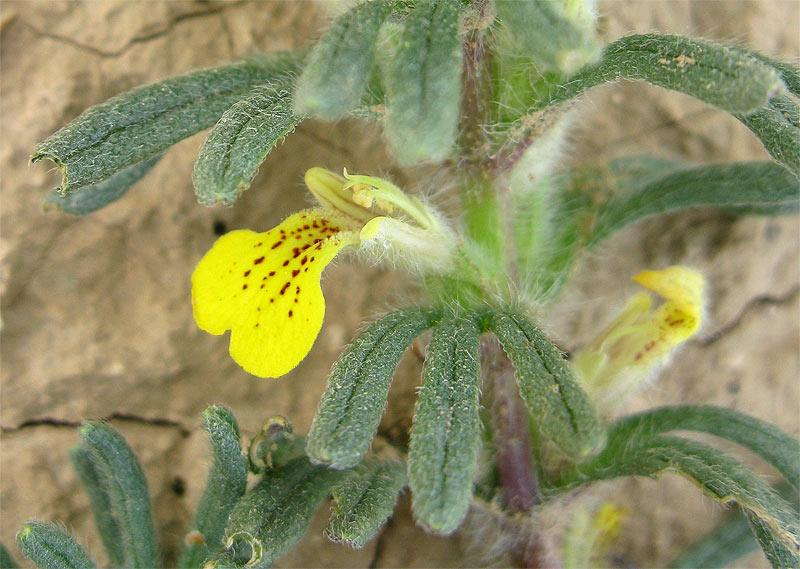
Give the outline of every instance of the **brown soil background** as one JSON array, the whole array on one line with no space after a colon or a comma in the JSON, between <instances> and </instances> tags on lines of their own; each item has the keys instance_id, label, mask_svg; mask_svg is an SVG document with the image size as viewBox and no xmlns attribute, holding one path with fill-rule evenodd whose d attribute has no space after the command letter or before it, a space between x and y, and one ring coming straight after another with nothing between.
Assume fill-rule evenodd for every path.
<instances>
[{"instance_id":1,"label":"brown soil background","mask_svg":"<svg viewBox=\"0 0 800 569\"><path fill-rule=\"evenodd\" d=\"M231 405L245 434L253 434L267 415L286 414L301 433L307 430L332 361L363 320L403 301L403 276L342 261L327 270L324 285L329 314L312 353L293 373L277 382L251 378L229 360L226 340L198 331L191 316L189 276L195 263L213 242L212 224L267 230L308 200L301 187L302 173L311 166L390 175L400 184L434 190L419 172L400 172L386 155L377 130L350 121L335 125L308 121L267 159L250 191L231 209L206 209L195 203L190 172L203 135L182 142L123 200L86 219L41 212L41 201L59 177L45 165L27 165L35 144L90 106L134 86L264 50L307 47L326 22L319 5L304 2L19 2L0 2L2 222L0 289L2 293L1 492L0 540L9 547L25 519L61 520L104 562L85 496L68 464L67 449L77 441L76 422L110 416L138 454L148 477L164 559L173 560L201 492L208 461L199 416L210 403ZM587 341L637 288L628 279L639 270L681 263L702 269L712 283L707 323L651 389L631 402L629 409L684 402L716 404L744 411L798 435L800 357L798 230L797 219L741 218L702 210L644 221L614 237L580 269L570 290L545 319L561 345L572 350ZM573 157L605 159L646 152L702 163L767 157L754 137L734 119L680 95L644 85L626 84L594 90L585 100L573 137ZM609 41L633 31L663 30L735 42L790 59L800 57L800 2L699 2L677 0L664 2L627 1L602 3L602 32ZM594 494L612 498L630 510L616 549L637 566L661 566L726 514L679 477L666 476L658 481L631 479L596 486ZM452 567L506 563L502 555L486 559L470 531L446 539L429 536L413 525L406 498L383 535L360 552L328 543L322 535L327 513L323 507L301 546L279 562L280 567ZM397 434L408 426L420 364L407 357L396 377L383 429ZM743 559L741 567L768 567L761 553ZM756 461L748 460L773 480L777 476ZM178 477L185 483L185 493L175 491Z\"/></svg>"}]
</instances>

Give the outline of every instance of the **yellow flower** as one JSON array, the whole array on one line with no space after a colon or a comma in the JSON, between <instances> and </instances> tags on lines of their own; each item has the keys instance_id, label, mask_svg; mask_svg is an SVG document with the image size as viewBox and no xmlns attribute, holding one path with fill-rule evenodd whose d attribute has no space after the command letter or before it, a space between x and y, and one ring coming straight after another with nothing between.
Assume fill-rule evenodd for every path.
<instances>
[{"instance_id":1,"label":"yellow flower","mask_svg":"<svg viewBox=\"0 0 800 569\"><path fill-rule=\"evenodd\" d=\"M705 280L699 272L683 266L673 266L659 271L647 270L640 273L632 280L666 299L656 310L652 310L653 300L649 293L641 292L632 297L620 315L574 359L573 363L587 390L600 409L608 410L643 383L658 364L662 363L671 352L695 333L701 326L704 301Z\"/></svg>"},{"instance_id":2,"label":"yellow flower","mask_svg":"<svg viewBox=\"0 0 800 569\"><path fill-rule=\"evenodd\" d=\"M418 201L384 180L363 176L342 177L321 168L313 168L306 173L306 184L322 207L300 211L290 216L274 229L261 233L245 230L232 231L219 238L197 266L192 276L192 293L194 317L200 328L217 336L231 329L230 355L244 370L261 377L279 377L294 368L309 352L322 326L325 309L320 283L322 271L343 248L386 235L382 224L400 224L409 234L420 233L430 238L432 232L442 231L438 220ZM409 218L414 225L390 216L396 209Z\"/></svg>"}]
</instances>

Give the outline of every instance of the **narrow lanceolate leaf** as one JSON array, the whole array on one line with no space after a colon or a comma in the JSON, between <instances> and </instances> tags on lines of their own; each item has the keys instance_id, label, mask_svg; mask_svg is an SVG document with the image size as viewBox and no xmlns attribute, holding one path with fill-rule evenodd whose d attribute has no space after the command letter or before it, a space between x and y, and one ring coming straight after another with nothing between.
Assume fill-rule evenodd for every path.
<instances>
[{"instance_id":1,"label":"narrow lanceolate leaf","mask_svg":"<svg viewBox=\"0 0 800 569\"><path fill-rule=\"evenodd\" d=\"M359 3L337 18L312 50L308 61L298 82L294 99L294 107L298 116L313 115L326 120L335 120L343 117L350 111L358 106L370 76L378 33L388 13L388 4L382 0Z\"/></svg>"},{"instance_id":2,"label":"narrow lanceolate leaf","mask_svg":"<svg viewBox=\"0 0 800 569\"><path fill-rule=\"evenodd\" d=\"M598 419L594 408L563 359L560 352L536 325L520 314L498 312L492 315L489 325L491 330L498 338L516 370L516 377L522 398L537 424L542 435L553 442L564 454L573 459L580 459L600 447L605 439L605 432Z\"/></svg>"},{"instance_id":3,"label":"narrow lanceolate leaf","mask_svg":"<svg viewBox=\"0 0 800 569\"><path fill-rule=\"evenodd\" d=\"M36 522L27 522L17 536L17 543L22 553L41 569L85 569L94 568L95 565L86 552L68 535L53 525Z\"/></svg>"},{"instance_id":4,"label":"narrow lanceolate leaf","mask_svg":"<svg viewBox=\"0 0 800 569\"><path fill-rule=\"evenodd\" d=\"M181 140L213 125L230 106L243 97L254 87L298 71L302 61L301 56L290 51L258 55L216 68L208 69L169 79L129 91L89 109L72 122L38 145L31 159L33 163L44 158L52 160L62 172L61 191L66 194L86 185L95 184L126 168L160 153Z\"/></svg>"},{"instance_id":5,"label":"narrow lanceolate leaf","mask_svg":"<svg viewBox=\"0 0 800 569\"><path fill-rule=\"evenodd\" d=\"M596 210L596 223L586 244L590 247L598 243L615 231L645 216L693 206L735 207L744 213L750 208L774 208L779 213L784 206L796 207L800 199L800 181L784 169L770 162L744 162L738 163L709 165L679 170L651 181L633 191L622 194L603 203Z\"/></svg>"},{"instance_id":6,"label":"narrow lanceolate leaf","mask_svg":"<svg viewBox=\"0 0 800 569\"><path fill-rule=\"evenodd\" d=\"M678 558L668 565L670 569L695 569L701 567L707 569L722 569L731 565L740 558L758 549L758 544L752 533L745 516L737 513L729 519L718 526L709 534L694 544Z\"/></svg>"},{"instance_id":7,"label":"narrow lanceolate leaf","mask_svg":"<svg viewBox=\"0 0 800 569\"><path fill-rule=\"evenodd\" d=\"M759 478L725 453L701 443L662 435L640 438L621 431L612 431L605 449L596 457L579 465L558 484L563 487L574 487L590 481L609 479L622 476L646 476L655 477L666 471L671 471L686 477L695 482L711 498L723 503L736 502L747 515L755 516L773 541L795 554L800 550L800 514Z\"/></svg>"},{"instance_id":8,"label":"narrow lanceolate leaf","mask_svg":"<svg viewBox=\"0 0 800 569\"><path fill-rule=\"evenodd\" d=\"M216 405L208 408L204 413L205 425L211 441L213 452L213 462L204 493L199 504L195 524L186 541L186 546L178 564L179 568L199 568L210 554L220 551L223 547L222 537L231 511L245 492L247 481L247 464L242 452L239 430L236 420L231 411L225 407Z\"/></svg>"},{"instance_id":9,"label":"narrow lanceolate leaf","mask_svg":"<svg viewBox=\"0 0 800 569\"><path fill-rule=\"evenodd\" d=\"M766 105L747 115L741 115L737 117L744 124L760 139L764 147L773 158L792 172L795 176L800 177L800 108L789 96L777 96Z\"/></svg>"},{"instance_id":10,"label":"narrow lanceolate leaf","mask_svg":"<svg viewBox=\"0 0 800 569\"><path fill-rule=\"evenodd\" d=\"M102 484L97 470L87 449L82 446L78 446L70 450L70 458L81 482L89 496L96 527L106 550L111 564L115 566L122 566L125 561L125 555L123 547L123 539L119 525L112 512L112 505L108 493Z\"/></svg>"},{"instance_id":11,"label":"narrow lanceolate leaf","mask_svg":"<svg viewBox=\"0 0 800 569\"><path fill-rule=\"evenodd\" d=\"M418 335L432 326L440 312L432 309L406 309L391 313L368 326L342 354L333 369L307 438L306 452L313 461L330 465L335 468L349 468L355 466L366 452L374 436L387 403L388 390L396 367L405 350Z\"/></svg>"},{"instance_id":12,"label":"narrow lanceolate leaf","mask_svg":"<svg viewBox=\"0 0 800 569\"><path fill-rule=\"evenodd\" d=\"M459 6L455 0L434 1L426 0L417 4L406 20L400 46L389 79L386 124L386 135L393 153L401 163L409 164L428 160L432 161L444 159L452 149L459 117L462 62L461 41L459 34Z\"/></svg>"},{"instance_id":13,"label":"narrow lanceolate leaf","mask_svg":"<svg viewBox=\"0 0 800 569\"><path fill-rule=\"evenodd\" d=\"M89 422L80 431L82 445L86 450L96 470L98 479L109 499L112 514L117 523L122 540L124 559L123 566L133 568L151 568L156 566L157 555L150 509L150 503L147 484L139 463L121 435L107 425L99 422Z\"/></svg>"},{"instance_id":14,"label":"narrow lanceolate leaf","mask_svg":"<svg viewBox=\"0 0 800 569\"><path fill-rule=\"evenodd\" d=\"M705 432L737 443L749 449L763 458L777 469L796 488L800 489L800 442L769 423L730 409L710 406L681 406L658 408L622 418L610 428L610 437L647 437L673 430L691 430Z\"/></svg>"},{"instance_id":15,"label":"narrow lanceolate leaf","mask_svg":"<svg viewBox=\"0 0 800 569\"><path fill-rule=\"evenodd\" d=\"M235 201L243 191L248 189L261 164L270 150L292 130L301 121L292 110L291 93L279 84L259 87L224 113L205 141L193 171L193 181L198 199L203 205L210 206L220 202L229 205Z\"/></svg>"},{"instance_id":16,"label":"narrow lanceolate leaf","mask_svg":"<svg viewBox=\"0 0 800 569\"><path fill-rule=\"evenodd\" d=\"M101 209L119 199L137 182L147 174L161 158L164 154L159 154L141 162L125 168L97 183L84 186L64 196L58 189L51 191L44 200L43 210L55 209L75 215L85 215Z\"/></svg>"},{"instance_id":17,"label":"narrow lanceolate leaf","mask_svg":"<svg viewBox=\"0 0 800 569\"><path fill-rule=\"evenodd\" d=\"M692 207L714 206L745 214L776 215L797 213L800 208L800 183L795 176L779 165L769 162L741 162L689 168L679 163L643 157L616 160L596 172L577 172L560 197L559 212L554 216L557 232L552 241L556 244L537 259L523 255L523 267L529 266L538 271L534 275L541 290L551 295L557 291L580 251L592 248L618 230L646 216ZM597 200L598 196L610 196L604 200Z\"/></svg>"},{"instance_id":18,"label":"narrow lanceolate leaf","mask_svg":"<svg viewBox=\"0 0 800 569\"><path fill-rule=\"evenodd\" d=\"M744 511L751 529L762 550L773 568L778 569L793 568L800 567L800 553L795 545L788 545L776 535L774 531L766 521L749 511Z\"/></svg>"},{"instance_id":19,"label":"narrow lanceolate leaf","mask_svg":"<svg viewBox=\"0 0 800 569\"><path fill-rule=\"evenodd\" d=\"M444 536L456 530L466 516L472 496L472 488L480 445L480 417L479 413L480 379L478 357L480 331L474 317L451 314L444 317L435 329L428 349L422 384L412 426L408 460L409 485L413 495L412 506L416 520L430 530Z\"/></svg>"},{"instance_id":20,"label":"narrow lanceolate leaf","mask_svg":"<svg viewBox=\"0 0 800 569\"><path fill-rule=\"evenodd\" d=\"M245 543L253 550L246 566L256 568L268 567L299 540L305 532L315 511L336 483L340 481L344 473L319 466L312 465L305 457L300 457L280 468L268 471L256 485L234 507L225 531L225 544L229 550Z\"/></svg>"},{"instance_id":21,"label":"narrow lanceolate leaf","mask_svg":"<svg viewBox=\"0 0 800 569\"><path fill-rule=\"evenodd\" d=\"M681 92L731 113L748 114L767 104L770 98L780 93L786 87L776 70L748 53L708 41L671 35L643 34L622 38L608 45L598 63L583 68L566 83L553 90L549 97L539 102L535 108L542 108L568 100L599 84L625 79L645 81L669 89Z\"/></svg>"},{"instance_id":22,"label":"narrow lanceolate leaf","mask_svg":"<svg viewBox=\"0 0 800 569\"><path fill-rule=\"evenodd\" d=\"M405 463L393 460L366 460L355 470L350 472L342 483L332 490L333 506L333 513L324 534L333 541L342 541L357 549L363 548L377 533L392 513L400 493L407 484Z\"/></svg>"}]
</instances>

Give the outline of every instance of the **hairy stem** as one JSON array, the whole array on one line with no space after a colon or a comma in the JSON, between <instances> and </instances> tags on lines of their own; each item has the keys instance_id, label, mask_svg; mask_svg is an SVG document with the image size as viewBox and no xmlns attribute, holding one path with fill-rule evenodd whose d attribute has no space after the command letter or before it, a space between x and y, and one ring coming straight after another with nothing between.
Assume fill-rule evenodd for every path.
<instances>
[{"instance_id":1,"label":"hairy stem","mask_svg":"<svg viewBox=\"0 0 800 569\"><path fill-rule=\"evenodd\" d=\"M527 423L527 413L519 395L512 364L497 341L485 337L483 341L483 362L491 387L493 397L492 414L493 442L504 507L508 517L510 528L515 537L512 553L516 566L526 568L557 568L561 566L549 549L545 540L533 521L533 510L541 501L538 478Z\"/></svg>"}]
</instances>

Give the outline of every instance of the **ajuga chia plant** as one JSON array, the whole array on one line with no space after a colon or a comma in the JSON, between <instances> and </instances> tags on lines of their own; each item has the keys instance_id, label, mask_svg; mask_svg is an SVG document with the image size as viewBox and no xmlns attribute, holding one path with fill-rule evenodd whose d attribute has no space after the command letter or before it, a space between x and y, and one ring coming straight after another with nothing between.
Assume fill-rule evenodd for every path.
<instances>
[{"instance_id":1,"label":"ajuga chia plant","mask_svg":"<svg viewBox=\"0 0 800 569\"><path fill-rule=\"evenodd\" d=\"M526 567L608 565L603 545L618 528L620 512L610 505L584 510L562 535L551 535L534 522L541 511L592 482L627 476L655 477L669 470L692 480L711 500L736 504L773 567L800 566L800 516L796 505L722 450L670 432L704 432L740 444L773 465L796 491L800 482L800 443L773 426L729 409L697 405L654 409L635 415L617 416L618 404L643 385L703 323L706 279L689 266L654 267L633 277L644 288L592 342L568 362L536 321L539 309L557 298L575 263L615 231L643 217L694 206L713 206L744 215L796 215L800 201L800 69L745 49L674 35L632 35L602 46L595 35L596 11L590 0L361 2L340 13L310 52L267 53L135 89L92 108L36 147L32 160L51 159L63 173L62 185L45 199L48 206L82 216L120 199L177 141L211 126L192 175L201 205L234 204L272 148L303 120L355 117L381 124L389 148L401 166L436 163L459 191L460 210L446 213L372 172L350 174L310 167L304 181L319 206L297 212L266 233L239 229L222 236L198 264L192 278L192 308L197 325L214 335L230 331L230 356L247 371L259 377L281 377L305 358L322 326L325 309L320 280L324 267L345 247L369 260L400 267L415 276L422 291L417 304L393 311L366 325L336 361L307 438L276 446L249 492L232 414L216 407L227 442L215 442L215 465L182 566L268 566L299 538L314 509L329 493L337 504L328 535L360 547L378 530L403 486L409 486L415 520L428 531L447 536L459 528L471 507L491 511L513 537L508 548L516 564ZM652 156L623 157L606 164L559 168L573 107L591 87L620 80L644 81L691 96L737 118L757 136L774 160L696 166ZM127 465L112 470L104 445L125 445L104 425L88 424L74 461L111 536L103 536L113 563L148 567L157 562L143 479L128 450L112 454ZM431 330L408 447L396 449L403 461L378 462L369 455L399 359L413 341ZM18 536L22 550L43 568L91 563L70 539L52 526L30 524ZM731 549L716 545L742 539L743 522L737 521L683 557L711 566L727 562ZM221 485L215 472L233 468Z\"/></svg>"}]
</instances>

